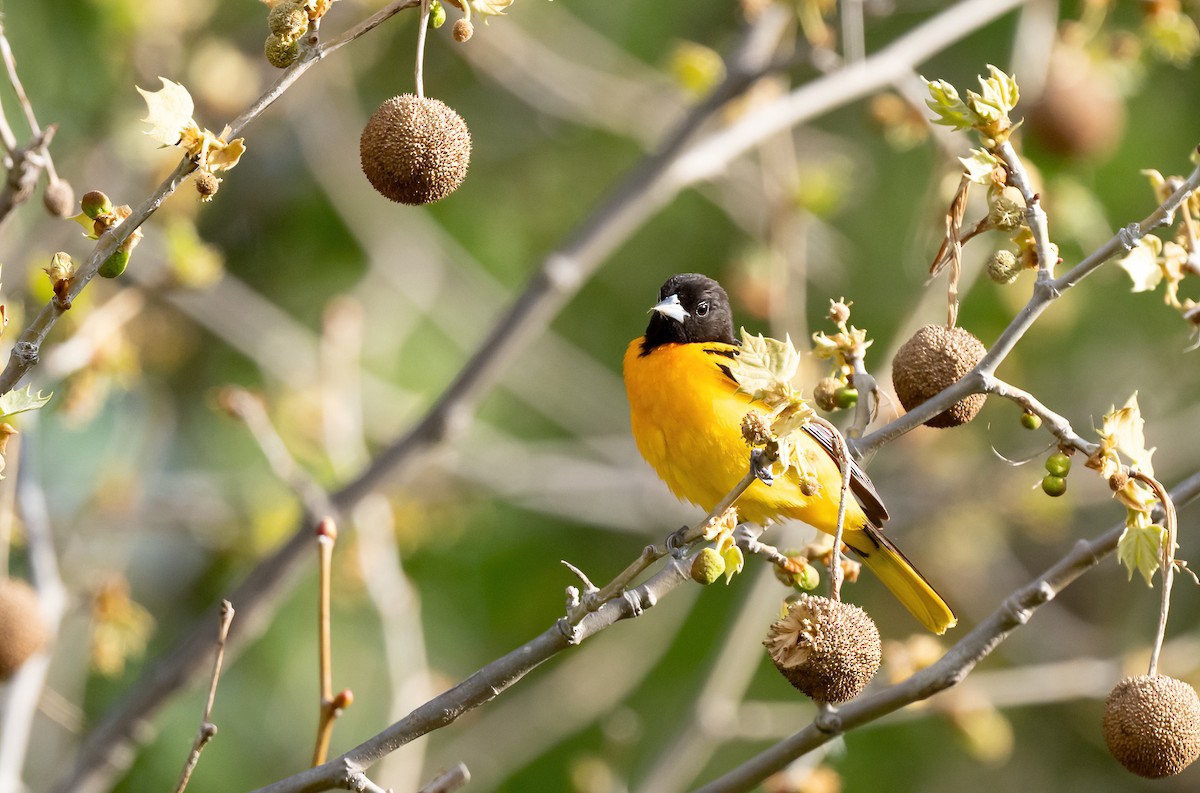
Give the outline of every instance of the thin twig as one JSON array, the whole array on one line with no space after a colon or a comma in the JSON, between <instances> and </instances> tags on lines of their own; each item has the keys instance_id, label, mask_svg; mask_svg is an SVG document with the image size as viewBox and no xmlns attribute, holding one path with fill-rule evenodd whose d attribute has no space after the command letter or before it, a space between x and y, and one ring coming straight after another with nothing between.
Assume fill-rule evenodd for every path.
<instances>
[{"instance_id":1,"label":"thin twig","mask_svg":"<svg viewBox=\"0 0 1200 793\"><path fill-rule=\"evenodd\" d=\"M324 488L301 467L291 454L272 422L261 398L241 387L227 386L218 393L219 405L231 416L243 422L276 476L294 492L311 516L338 514Z\"/></svg>"},{"instance_id":2,"label":"thin twig","mask_svg":"<svg viewBox=\"0 0 1200 793\"><path fill-rule=\"evenodd\" d=\"M334 521L327 517L318 524L316 531L319 559L318 639L319 649L319 687L320 693L318 726L313 755L312 766L318 766L326 761L334 723L348 703L346 692L334 697L332 678L331 599L332 555L337 537L337 530Z\"/></svg>"},{"instance_id":3,"label":"thin twig","mask_svg":"<svg viewBox=\"0 0 1200 793\"><path fill-rule=\"evenodd\" d=\"M1177 513L1173 500L1162 484L1152 476L1140 471L1132 470L1129 478L1139 480L1151 489L1162 506L1165 535L1161 544L1162 587L1159 618L1148 667L1148 676L1156 676L1168 618L1175 563L1175 549L1177 544L1178 524Z\"/></svg>"},{"instance_id":4,"label":"thin twig","mask_svg":"<svg viewBox=\"0 0 1200 793\"><path fill-rule=\"evenodd\" d=\"M447 771L442 773L421 788L417 793L451 793L465 786L471 779L470 772L465 764L460 762L454 767Z\"/></svg>"},{"instance_id":5,"label":"thin twig","mask_svg":"<svg viewBox=\"0 0 1200 793\"><path fill-rule=\"evenodd\" d=\"M210 721L218 683L220 677L228 632L234 616L235 610L230 601L224 600L221 605L219 626L215 658L207 698L198 732L178 782L175 788L175 793L183 793L199 760L201 752L217 733L217 726Z\"/></svg>"},{"instance_id":6,"label":"thin twig","mask_svg":"<svg viewBox=\"0 0 1200 793\"><path fill-rule=\"evenodd\" d=\"M420 0L417 41L415 59L414 79L416 96L420 99L424 99L423 68L426 42L430 11L430 0Z\"/></svg>"}]
</instances>

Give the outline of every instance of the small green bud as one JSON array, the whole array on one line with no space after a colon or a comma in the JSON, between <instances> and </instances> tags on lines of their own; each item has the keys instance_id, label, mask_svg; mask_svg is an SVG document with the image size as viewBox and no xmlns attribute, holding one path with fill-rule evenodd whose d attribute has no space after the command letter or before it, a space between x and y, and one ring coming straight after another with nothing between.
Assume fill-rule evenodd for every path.
<instances>
[{"instance_id":1,"label":"small green bud","mask_svg":"<svg viewBox=\"0 0 1200 793\"><path fill-rule=\"evenodd\" d=\"M835 395L836 404L839 409L848 409L853 407L857 404L858 394L857 389L846 385L845 387L839 388Z\"/></svg>"},{"instance_id":2,"label":"small green bud","mask_svg":"<svg viewBox=\"0 0 1200 793\"><path fill-rule=\"evenodd\" d=\"M429 24L432 29L436 30L443 26L447 17L446 12L442 4L437 0L433 0L430 7Z\"/></svg>"},{"instance_id":3,"label":"small green bud","mask_svg":"<svg viewBox=\"0 0 1200 793\"><path fill-rule=\"evenodd\" d=\"M1057 497L1061 496L1066 492L1067 486L1067 482L1064 477L1051 474L1047 474L1043 479L1041 483L1042 490L1048 495L1052 497Z\"/></svg>"},{"instance_id":4,"label":"small green bud","mask_svg":"<svg viewBox=\"0 0 1200 793\"><path fill-rule=\"evenodd\" d=\"M724 558L714 548L706 547L701 550L693 557L690 572L691 578L698 583L705 585L713 584L725 573L726 565Z\"/></svg>"},{"instance_id":5,"label":"small green bud","mask_svg":"<svg viewBox=\"0 0 1200 793\"><path fill-rule=\"evenodd\" d=\"M1022 266L1016 255L1011 250L1001 249L992 254L986 265L986 270L990 279L999 284L1006 285L1014 282L1020 273Z\"/></svg>"},{"instance_id":6,"label":"small green bud","mask_svg":"<svg viewBox=\"0 0 1200 793\"><path fill-rule=\"evenodd\" d=\"M817 588L820 583L820 574L818 570L815 566L806 563L802 571L793 575L794 586L806 591L811 591Z\"/></svg>"},{"instance_id":7,"label":"small green bud","mask_svg":"<svg viewBox=\"0 0 1200 793\"><path fill-rule=\"evenodd\" d=\"M1040 417L1032 413L1027 412L1022 414L1020 421L1023 427L1030 430L1035 430L1041 427L1042 421Z\"/></svg>"},{"instance_id":8,"label":"small green bud","mask_svg":"<svg viewBox=\"0 0 1200 793\"><path fill-rule=\"evenodd\" d=\"M820 409L826 411L832 411L838 408L836 396L838 390L842 388L844 384L839 379L832 377L826 377L819 380L814 389L813 396L815 402Z\"/></svg>"},{"instance_id":9,"label":"small green bud","mask_svg":"<svg viewBox=\"0 0 1200 793\"><path fill-rule=\"evenodd\" d=\"M90 191L81 198L81 209L86 216L94 220L101 215L110 213L114 210L111 202L107 195L100 191Z\"/></svg>"},{"instance_id":10,"label":"small green bud","mask_svg":"<svg viewBox=\"0 0 1200 793\"><path fill-rule=\"evenodd\" d=\"M127 251L117 250L102 263L98 269L98 274L103 277L108 278L115 278L121 275L125 270L130 258L130 253Z\"/></svg>"},{"instance_id":11,"label":"small green bud","mask_svg":"<svg viewBox=\"0 0 1200 793\"><path fill-rule=\"evenodd\" d=\"M1065 477L1069 473L1071 466L1071 461L1069 456L1061 452L1056 452L1048 457L1045 463L1046 470L1052 475L1058 477Z\"/></svg>"}]
</instances>

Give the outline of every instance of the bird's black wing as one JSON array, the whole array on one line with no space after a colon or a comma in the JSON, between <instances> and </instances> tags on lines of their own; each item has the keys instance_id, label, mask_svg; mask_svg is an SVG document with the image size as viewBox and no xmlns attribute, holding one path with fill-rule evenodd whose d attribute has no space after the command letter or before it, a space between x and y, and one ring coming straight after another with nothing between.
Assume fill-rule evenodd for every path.
<instances>
[{"instance_id":1,"label":"bird's black wing","mask_svg":"<svg viewBox=\"0 0 1200 793\"><path fill-rule=\"evenodd\" d=\"M873 484L865 472L852 458L849 462L850 482L850 489L860 503L869 521L876 527L880 527L889 517L887 510ZM819 424L809 423L802 428L818 442L834 461L840 463L833 437L829 429Z\"/></svg>"}]
</instances>

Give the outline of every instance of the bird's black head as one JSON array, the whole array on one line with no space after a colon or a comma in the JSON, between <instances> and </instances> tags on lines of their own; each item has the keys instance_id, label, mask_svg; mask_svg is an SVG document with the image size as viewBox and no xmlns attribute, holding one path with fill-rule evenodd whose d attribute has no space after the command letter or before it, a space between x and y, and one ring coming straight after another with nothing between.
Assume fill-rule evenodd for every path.
<instances>
[{"instance_id":1,"label":"bird's black head","mask_svg":"<svg viewBox=\"0 0 1200 793\"><path fill-rule=\"evenodd\" d=\"M652 313L642 345L642 354L646 355L657 346L670 343L720 342L735 344L732 315L727 294L717 281L700 274L686 273L673 276L664 283L660 290L659 303L651 309Z\"/></svg>"}]
</instances>

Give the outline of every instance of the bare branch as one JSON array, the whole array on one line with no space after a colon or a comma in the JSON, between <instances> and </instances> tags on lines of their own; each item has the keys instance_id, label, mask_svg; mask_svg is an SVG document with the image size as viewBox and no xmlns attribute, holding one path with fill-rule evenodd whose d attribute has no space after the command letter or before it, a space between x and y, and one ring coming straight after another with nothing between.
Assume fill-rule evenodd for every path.
<instances>
[{"instance_id":1,"label":"bare branch","mask_svg":"<svg viewBox=\"0 0 1200 793\"><path fill-rule=\"evenodd\" d=\"M217 733L217 726L210 720L221 671L229 628L235 613L232 604L226 600L221 603L220 620L213 670L205 706L197 735L190 753L175 789L175 793L183 793L199 760L201 752Z\"/></svg>"}]
</instances>

